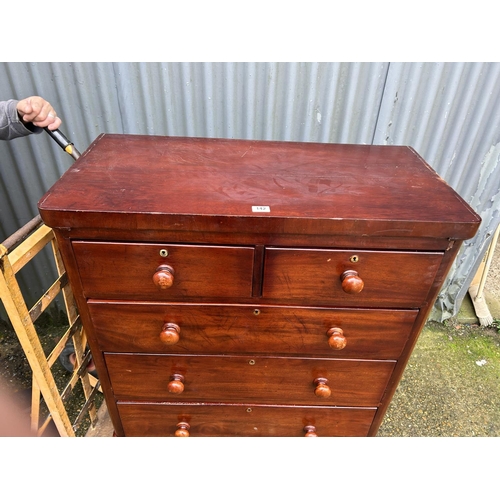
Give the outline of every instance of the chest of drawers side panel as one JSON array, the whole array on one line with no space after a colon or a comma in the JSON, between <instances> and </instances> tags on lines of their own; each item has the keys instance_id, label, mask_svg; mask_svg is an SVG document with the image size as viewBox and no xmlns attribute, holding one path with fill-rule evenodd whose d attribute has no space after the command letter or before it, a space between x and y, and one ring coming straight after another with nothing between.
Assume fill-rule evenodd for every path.
<instances>
[{"instance_id":1,"label":"chest of drawers side panel","mask_svg":"<svg viewBox=\"0 0 500 500\"><path fill-rule=\"evenodd\" d=\"M107 407L115 432L116 436L123 436L124 432L114 396L103 354L96 339L96 335L94 331L90 313L87 306L87 302L85 298L85 292L80 277L77 263L73 250L72 243L69 237L68 231L64 230L54 229L56 240L60 250L63 261L69 280L87 338L94 362L96 366Z\"/></svg>"},{"instance_id":2,"label":"chest of drawers side panel","mask_svg":"<svg viewBox=\"0 0 500 500\"><path fill-rule=\"evenodd\" d=\"M451 268L453 263L456 258L462 243L461 241L450 242L448 250L445 253L442 261L437 272L435 280L419 312L413 327L413 330L407 343L403 351L396 364L395 369L387 386L381 405L378 409L368 436L375 436L381 424L389 405L400 382L409 359L412 353L421 331L425 324L443 283Z\"/></svg>"}]
</instances>

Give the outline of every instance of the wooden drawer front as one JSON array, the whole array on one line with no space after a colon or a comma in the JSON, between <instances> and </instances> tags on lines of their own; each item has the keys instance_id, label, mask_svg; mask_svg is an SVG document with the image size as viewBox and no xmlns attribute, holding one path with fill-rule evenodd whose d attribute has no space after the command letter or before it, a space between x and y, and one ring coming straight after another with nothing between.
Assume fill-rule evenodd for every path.
<instances>
[{"instance_id":1,"label":"wooden drawer front","mask_svg":"<svg viewBox=\"0 0 500 500\"><path fill-rule=\"evenodd\" d=\"M351 408L265 406L233 405L212 405L208 404L186 405L172 403L148 404L134 404L119 402L118 407L126 436L138 437L142 436L155 437L174 436L178 429L177 424L185 421L189 426L189 435L193 437L222 436L251 437L300 437L306 434L305 426L313 426L318 437L359 437L367 435L376 410L372 408L361 409Z\"/></svg>"},{"instance_id":2,"label":"wooden drawer front","mask_svg":"<svg viewBox=\"0 0 500 500\"><path fill-rule=\"evenodd\" d=\"M94 324L97 339L103 351L159 353L214 353L306 354L332 357L386 359L397 359L408 338L417 314L416 310L366 310L237 305L221 306L194 304L124 303L102 302L91 300L88 304ZM330 339L328 332L333 328L339 329L331 332L335 338ZM173 330L177 332L177 338L172 338ZM175 344L165 344L176 340Z\"/></svg>"},{"instance_id":3,"label":"wooden drawer front","mask_svg":"<svg viewBox=\"0 0 500 500\"><path fill-rule=\"evenodd\" d=\"M220 298L233 297L250 297L252 290L252 279L254 251L251 247L222 247L208 246L88 242L74 241L73 247L86 297L111 299L172 300L188 297ZM153 283L153 277L160 265L170 266L174 270L172 286L162 290ZM169 252L166 257L161 256L160 251Z\"/></svg>"},{"instance_id":4,"label":"wooden drawer front","mask_svg":"<svg viewBox=\"0 0 500 500\"><path fill-rule=\"evenodd\" d=\"M316 405L373 406L378 404L394 367L395 362L293 358L237 356L187 356L124 354L108 354L105 357L116 398L130 400L162 400L179 401L244 402ZM328 397L315 396L317 378L325 378L332 394ZM183 376L184 391L180 394L169 393L169 384L174 376Z\"/></svg>"},{"instance_id":5,"label":"wooden drawer front","mask_svg":"<svg viewBox=\"0 0 500 500\"><path fill-rule=\"evenodd\" d=\"M385 307L419 307L425 299L433 282L442 257L442 253L384 252L380 251L338 250L316 250L267 248L265 255L263 293L264 298L319 304ZM359 293L346 293L342 288L341 276L348 270L354 270L365 285Z\"/></svg>"}]
</instances>

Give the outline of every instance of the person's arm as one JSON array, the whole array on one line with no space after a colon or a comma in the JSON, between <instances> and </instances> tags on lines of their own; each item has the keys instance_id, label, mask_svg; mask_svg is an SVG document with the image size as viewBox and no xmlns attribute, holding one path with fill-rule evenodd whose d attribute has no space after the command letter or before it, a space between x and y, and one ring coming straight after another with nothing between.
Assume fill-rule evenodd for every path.
<instances>
[{"instance_id":1,"label":"person's arm","mask_svg":"<svg viewBox=\"0 0 500 500\"><path fill-rule=\"evenodd\" d=\"M17 100L0 101L0 140L11 140L19 137L23 137L31 134L38 130L31 124L24 124L21 119L17 111Z\"/></svg>"},{"instance_id":2,"label":"person's arm","mask_svg":"<svg viewBox=\"0 0 500 500\"><path fill-rule=\"evenodd\" d=\"M57 129L62 122L49 102L42 98L37 96L33 96L19 101L13 99L0 102L0 140L11 140L18 137L23 137L35 133L40 133L43 127L47 127L51 130Z\"/></svg>"},{"instance_id":3,"label":"person's arm","mask_svg":"<svg viewBox=\"0 0 500 500\"><path fill-rule=\"evenodd\" d=\"M56 112L50 103L44 99L38 96L31 96L18 102L16 107L19 115L24 123L31 123L37 127L42 128L48 127L51 130L55 130L61 125L61 121Z\"/></svg>"}]
</instances>

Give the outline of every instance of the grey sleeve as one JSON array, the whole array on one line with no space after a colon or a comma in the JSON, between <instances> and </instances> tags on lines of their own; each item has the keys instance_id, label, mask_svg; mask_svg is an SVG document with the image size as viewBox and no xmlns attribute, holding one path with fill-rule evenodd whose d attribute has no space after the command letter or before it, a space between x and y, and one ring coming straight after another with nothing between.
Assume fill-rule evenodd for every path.
<instances>
[{"instance_id":1,"label":"grey sleeve","mask_svg":"<svg viewBox=\"0 0 500 500\"><path fill-rule=\"evenodd\" d=\"M11 140L19 137L23 137L35 133L40 133L42 129L31 124L25 123L22 122L17 112L16 108L18 101L12 99L7 101L0 101L0 140Z\"/></svg>"}]
</instances>

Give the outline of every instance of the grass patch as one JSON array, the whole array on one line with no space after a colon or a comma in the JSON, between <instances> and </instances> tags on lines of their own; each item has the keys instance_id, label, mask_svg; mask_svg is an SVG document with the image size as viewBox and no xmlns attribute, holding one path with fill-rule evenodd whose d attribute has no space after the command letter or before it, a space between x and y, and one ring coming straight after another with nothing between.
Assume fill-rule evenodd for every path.
<instances>
[{"instance_id":1,"label":"grass patch","mask_svg":"<svg viewBox=\"0 0 500 500\"><path fill-rule=\"evenodd\" d=\"M379 436L500 436L500 430L500 342L500 336L495 328L482 328L478 326L461 325L453 322L442 324L430 322L423 330L410 359L403 377L379 431Z\"/></svg>"}]
</instances>

